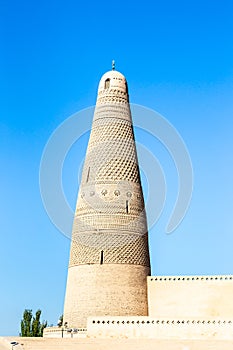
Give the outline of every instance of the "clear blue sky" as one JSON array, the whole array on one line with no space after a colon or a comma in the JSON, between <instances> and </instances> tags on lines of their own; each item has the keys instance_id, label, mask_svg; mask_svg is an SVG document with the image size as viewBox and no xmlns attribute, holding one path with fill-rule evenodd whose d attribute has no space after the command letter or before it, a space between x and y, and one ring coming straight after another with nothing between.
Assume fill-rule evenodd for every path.
<instances>
[{"instance_id":1,"label":"clear blue sky","mask_svg":"<svg viewBox=\"0 0 233 350\"><path fill-rule=\"evenodd\" d=\"M116 59L116 68L124 74L128 81L131 102L138 103L156 110L168 119L180 133L185 141L192 159L194 172L194 190L191 205L183 222L172 235L165 235L165 227L174 202L177 183L176 172L170 158L158 143L140 133L135 134L139 141L149 144L157 153L168 181L168 194L164 211L159 221L150 233L152 274L233 274L233 268L233 209L233 161L232 157L233 103L233 4L231 0L159 1L155 0L147 1L45 1L35 2L23 0L19 1L2 1L0 15L1 54L0 59L0 143L1 175L0 188L1 236L0 255L1 277L0 300L0 335L17 335L22 312L25 308L42 309L44 319L55 324L58 318L62 314L70 243L51 223L42 205L39 188L39 165L44 146L53 130L72 113L95 103L98 82L102 74L111 68L111 60ZM64 166L64 188L69 201L74 208L77 191L77 174L79 154L85 154L86 138L81 143L74 147Z\"/></svg>"}]
</instances>

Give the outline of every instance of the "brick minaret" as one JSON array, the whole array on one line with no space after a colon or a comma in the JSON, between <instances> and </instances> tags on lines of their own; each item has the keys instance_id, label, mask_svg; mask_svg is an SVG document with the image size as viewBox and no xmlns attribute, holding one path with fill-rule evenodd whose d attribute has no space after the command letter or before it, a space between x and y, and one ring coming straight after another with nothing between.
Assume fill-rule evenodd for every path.
<instances>
[{"instance_id":1,"label":"brick minaret","mask_svg":"<svg viewBox=\"0 0 233 350\"><path fill-rule=\"evenodd\" d=\"M104 74L99 83L98 95L90 137L85 160L74 219L64 312L64 321L71 327L86 327L87 317L104 315L119 316L147 315L147 291L146 278L150 273L150 268L147 227L143 196L138 166L126 79L121 73L113 70Z\"/></svg>"}]
</instances>

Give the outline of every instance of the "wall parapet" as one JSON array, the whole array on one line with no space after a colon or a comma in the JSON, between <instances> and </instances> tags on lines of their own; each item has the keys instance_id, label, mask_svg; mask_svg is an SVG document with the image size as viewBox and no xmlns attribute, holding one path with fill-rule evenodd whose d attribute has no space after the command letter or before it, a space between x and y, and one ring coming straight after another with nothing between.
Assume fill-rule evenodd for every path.
<instances>
[{"instance_id":1,"label":"wall parapet","mask_svg":"<svg viewBox=\"0 0 233 350\"><path fill-rule=\"evenodd\" d=\"M233 304L231 301L233 293L233 275L211 275L207 276L199 275L190 275L184 276L147 276L148 294L148 313L150 317L159 318L165 318L194 319L198 318L203 319L213 318L230 319L233 317Z\"/></svg>"},{"instance_id":2,"label":"wall parapet","mask_svg":"<svg viewBox=\"0 0 233 350\"><path fill-rule=\"evenodd\" d=\"M92 317L88 319L87 333L87 337L94 338L145 338L168 339L224 339L233 340L233 320L227 319L159 319L148 317L138 316L140 317L109 317Z\"/></svg>"},{"instance_id":3,"label":"wall parapet","mask_svg":"<svg viewBox=\"0 0 233 350\"><path fill-rule=\"evenodd\" d=\"M107 325L114 324L118 324L116 325L125 324L144 324L142 325L149 324L169 324L174 325L179 324L177 325L188 324L188 325L195 324L215 324L224 325L228 324L229 325L233 325L233 321L231 320L213 320L207 319L209 320L191 319L186 320L158 319L148 319L148 317L145 317L145 319L139 320L140 319L134 320L128 320L123 319L122 321L118 319L114 319L112 320L108 319L104 320L101 320L97 318L92 320L92 324L99 324L97 325L104 324L109 324Z\"/></svg>"},{"instance_id":4,"label":"wall parapet","mask_svg":"<svg viewBox=\"0 0 233 350\"><path fill-rule=\"evenodd\" d=\"M227 281L232 281L233 279L233 275L228 275L218 276L212 275L214 276L205 276L199 275L201 276L196 275L198 276L150 276L148 277L148 281L154 282L175 281L216 281L222 281L220 282Z\"/></svg>"},{"instance_id":5,"label":"wall parapet","mask_svg":"<svg viewBox=\"0 0 233 350\"><path fill-rule=\"evenodd\" d=\"M86 337L87 331L87 329L85 328L69 328L61 326L62 327L54 326L52 327L46 327L43 331L43 337L48 338L80 338Z\"/></svg>"}]
</instances>

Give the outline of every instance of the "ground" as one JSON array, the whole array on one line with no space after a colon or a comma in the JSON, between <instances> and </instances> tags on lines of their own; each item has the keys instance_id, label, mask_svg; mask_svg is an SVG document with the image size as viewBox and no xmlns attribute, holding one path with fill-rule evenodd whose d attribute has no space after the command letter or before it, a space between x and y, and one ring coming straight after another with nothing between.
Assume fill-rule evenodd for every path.
<instances>
[{"instance_id":1,"label":"ground","mask_svg":"<svg viewBox=\"0 0 233 350\"><path fill-rule=\"evenodd\" d=\"M111 350L176 350L233 350L233 341L213 340L197 340L193 341L187 340L166 340L144 339L96 339L61 339L37 338L1 337L0 340L0 350L8 350L13 349L9 342L15 341L19 343L19 345L13 347L14 350Z\"/></svg>"}]
</instances>

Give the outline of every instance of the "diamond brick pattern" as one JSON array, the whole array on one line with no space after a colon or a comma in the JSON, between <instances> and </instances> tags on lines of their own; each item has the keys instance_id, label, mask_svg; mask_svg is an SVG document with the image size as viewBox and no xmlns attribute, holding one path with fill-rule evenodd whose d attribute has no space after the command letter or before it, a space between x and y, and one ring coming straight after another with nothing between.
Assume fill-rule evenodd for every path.
<instances>
[{"instance_id":1,"label":"diamond brick pattern","mask_svg":"<svg viewBox=\"0 0 233 350\"><path fill-rule=\"evenodd\" d=\"M122 74L116 71L106 72L100 81L92 128L86 154L73 225L68 276L64 312L64 322L68 322L68 327L85 328L88 316L105 315L147 315L147 292L146 279L150 272L150 264L148 242L147 224L133 129L129 102L127 82Z\"/></svg>"}]
</instances>

